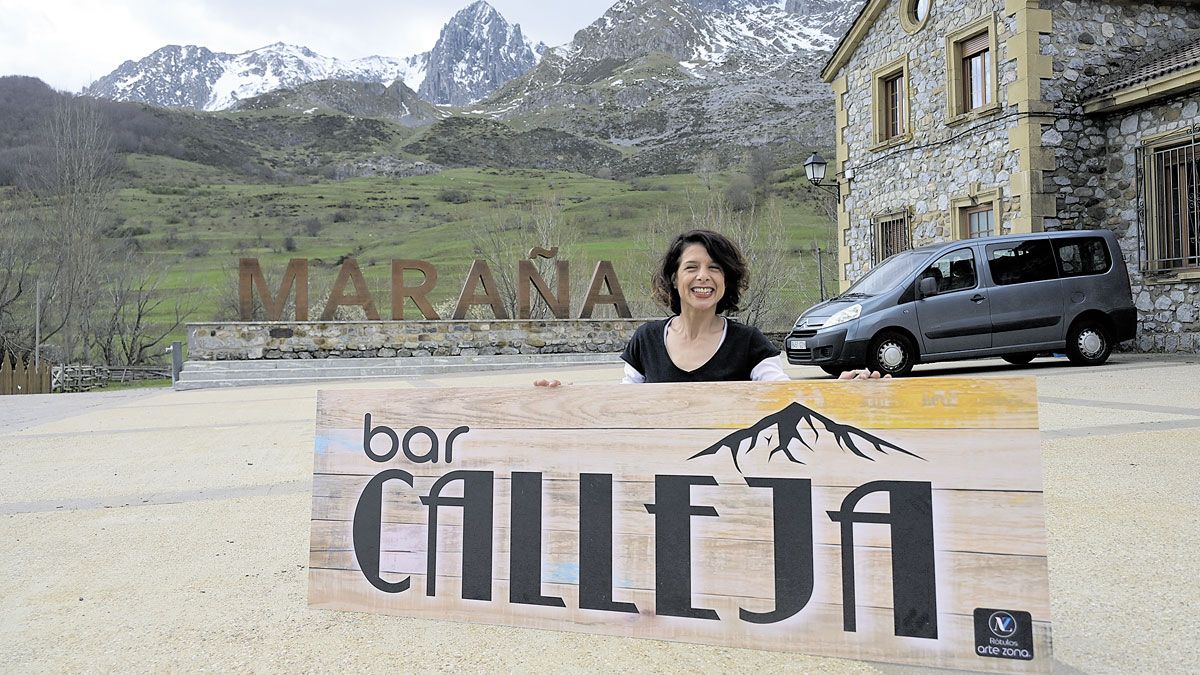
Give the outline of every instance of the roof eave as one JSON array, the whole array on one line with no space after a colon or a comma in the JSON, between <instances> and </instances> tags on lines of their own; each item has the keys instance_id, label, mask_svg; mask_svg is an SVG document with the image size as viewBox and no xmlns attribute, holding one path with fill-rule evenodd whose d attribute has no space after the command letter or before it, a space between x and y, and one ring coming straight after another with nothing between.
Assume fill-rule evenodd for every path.
<instances>
[{"instance_id":1,"label":"roof eave","mask_svg":"<svg viewBox=\"0 0 1200 675\"><path fill-rule=\"evenodd\" d=\"M1156 100L1194 90L1200 90L1200 63L1190 67L1164 75L1086 100L1083 104L1085 114L1105 114L1144 104Z\"/></svg>"},{"instance_id":2,"label":"roof eave","mask_svg":"<svg viewBox=\"0 0 1200 675\"><path fill-rule=\"evenodd\" d=\"M887 0L867 0L849 29L837 45L823 67L820 76L827 83L831 83L839 71L844 67L883 9L887 4Z\"/></svg>"}]
</instances>

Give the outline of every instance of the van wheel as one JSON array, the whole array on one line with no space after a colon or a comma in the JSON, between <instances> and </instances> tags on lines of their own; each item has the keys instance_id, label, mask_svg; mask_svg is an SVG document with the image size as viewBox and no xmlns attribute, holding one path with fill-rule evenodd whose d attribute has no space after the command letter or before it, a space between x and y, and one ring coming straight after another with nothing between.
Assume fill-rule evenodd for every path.
<instances>
[{"instance_id":1,"label":"van wheel","mask_svg":"<svg viewBox=\"0 0 1200 675\"><path fill-rule=\"evenodd\" d=\"M866 358L867 368L872 371L877 371L883 375L903 376L910 372L917 358L917 351L912 341L903 334L895 332L884 332L875 337L871 343Z\"/></svg>"},{"instance_id":2,"label":"van wheel","mask_svg":"<svg viewBox=\"0 0 1200 675\"><path fill-rule=\"evenodd\" d=\"M820 368L826 373L831 376L835 378L839 377L844 371L844 369L839 367L821 366Z\"/></svg>"},{"instance_id":3,"label":"van wheel","mask_svg":"<svg viewBox=\"0 0 1200 675\"><path fill-rule=\"evenodd\" d=\"M1094 321L1081 321L1072 326L1067 336L1066 352L1070 361L1077 365L1100 365L1108 359L1112 349L1112 345L1108 331L1102 324Z\"/></svg>"},{"instance_id":4,"label":"van wheel","mask_svg":"<svg viewBox=\"0 0 1200 675\"><path fill-rule=\"evenodd\" d=\"M1035 357L1037 353L1029 352L1020 353L1004 355L1000 358L1009 363L1015 365L1025 365L1031 362Z\"/></svg>"}]
</instances>

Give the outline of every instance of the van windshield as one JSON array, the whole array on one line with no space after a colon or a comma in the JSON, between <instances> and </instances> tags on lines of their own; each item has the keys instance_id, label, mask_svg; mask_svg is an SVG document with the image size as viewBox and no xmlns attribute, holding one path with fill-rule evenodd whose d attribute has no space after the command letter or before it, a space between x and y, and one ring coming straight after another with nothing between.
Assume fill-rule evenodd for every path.
<instances>
[{"instance_id":1,"label":"van windshield","mask_svg":"<svg viewBox=\"0 0 1200 675\"><path fill-rule=\"evenodd\" d=\"M845 297L855 295L862 297L873 296L890 290L903 282L922 265L929 255L928 251L918 251L910 250L893 255L877 265L855 283L844 293L839 297Z\"/></svg>"}]
</instances>

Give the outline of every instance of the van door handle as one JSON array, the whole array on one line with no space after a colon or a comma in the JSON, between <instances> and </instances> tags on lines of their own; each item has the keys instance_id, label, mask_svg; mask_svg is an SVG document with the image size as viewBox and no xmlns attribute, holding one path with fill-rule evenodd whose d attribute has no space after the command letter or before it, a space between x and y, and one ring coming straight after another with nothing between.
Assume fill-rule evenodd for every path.
<instances>
[{"instance_id":1,"label":"van door handle","mask_svg":"<svg viewBox=\"0 0 1200 675\"><path fill-rule=\"evenodd\" d=\"M970 298L972 302L977 304L986 300L986 297L980 294L976 294Z\"/></svg>"}]
</instances>

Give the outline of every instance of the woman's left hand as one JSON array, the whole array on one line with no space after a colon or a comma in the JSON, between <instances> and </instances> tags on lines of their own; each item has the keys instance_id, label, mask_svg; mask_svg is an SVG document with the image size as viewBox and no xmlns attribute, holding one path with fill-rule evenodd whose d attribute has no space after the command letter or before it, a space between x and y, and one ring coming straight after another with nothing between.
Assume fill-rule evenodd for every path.
<instances>
[{"instance_id":1,"label":"woman's left hand","mask_svg":"<svg viewBox=\"0 0 1200 675\"><path fill-rule=\"evenodd\" d=\"M856 380L879 379L890 379L893 377L889 374L881 376L880 372L863 369L857 370L845 371L839 376L838 380Z\"/></svg>"}]
</instances>

